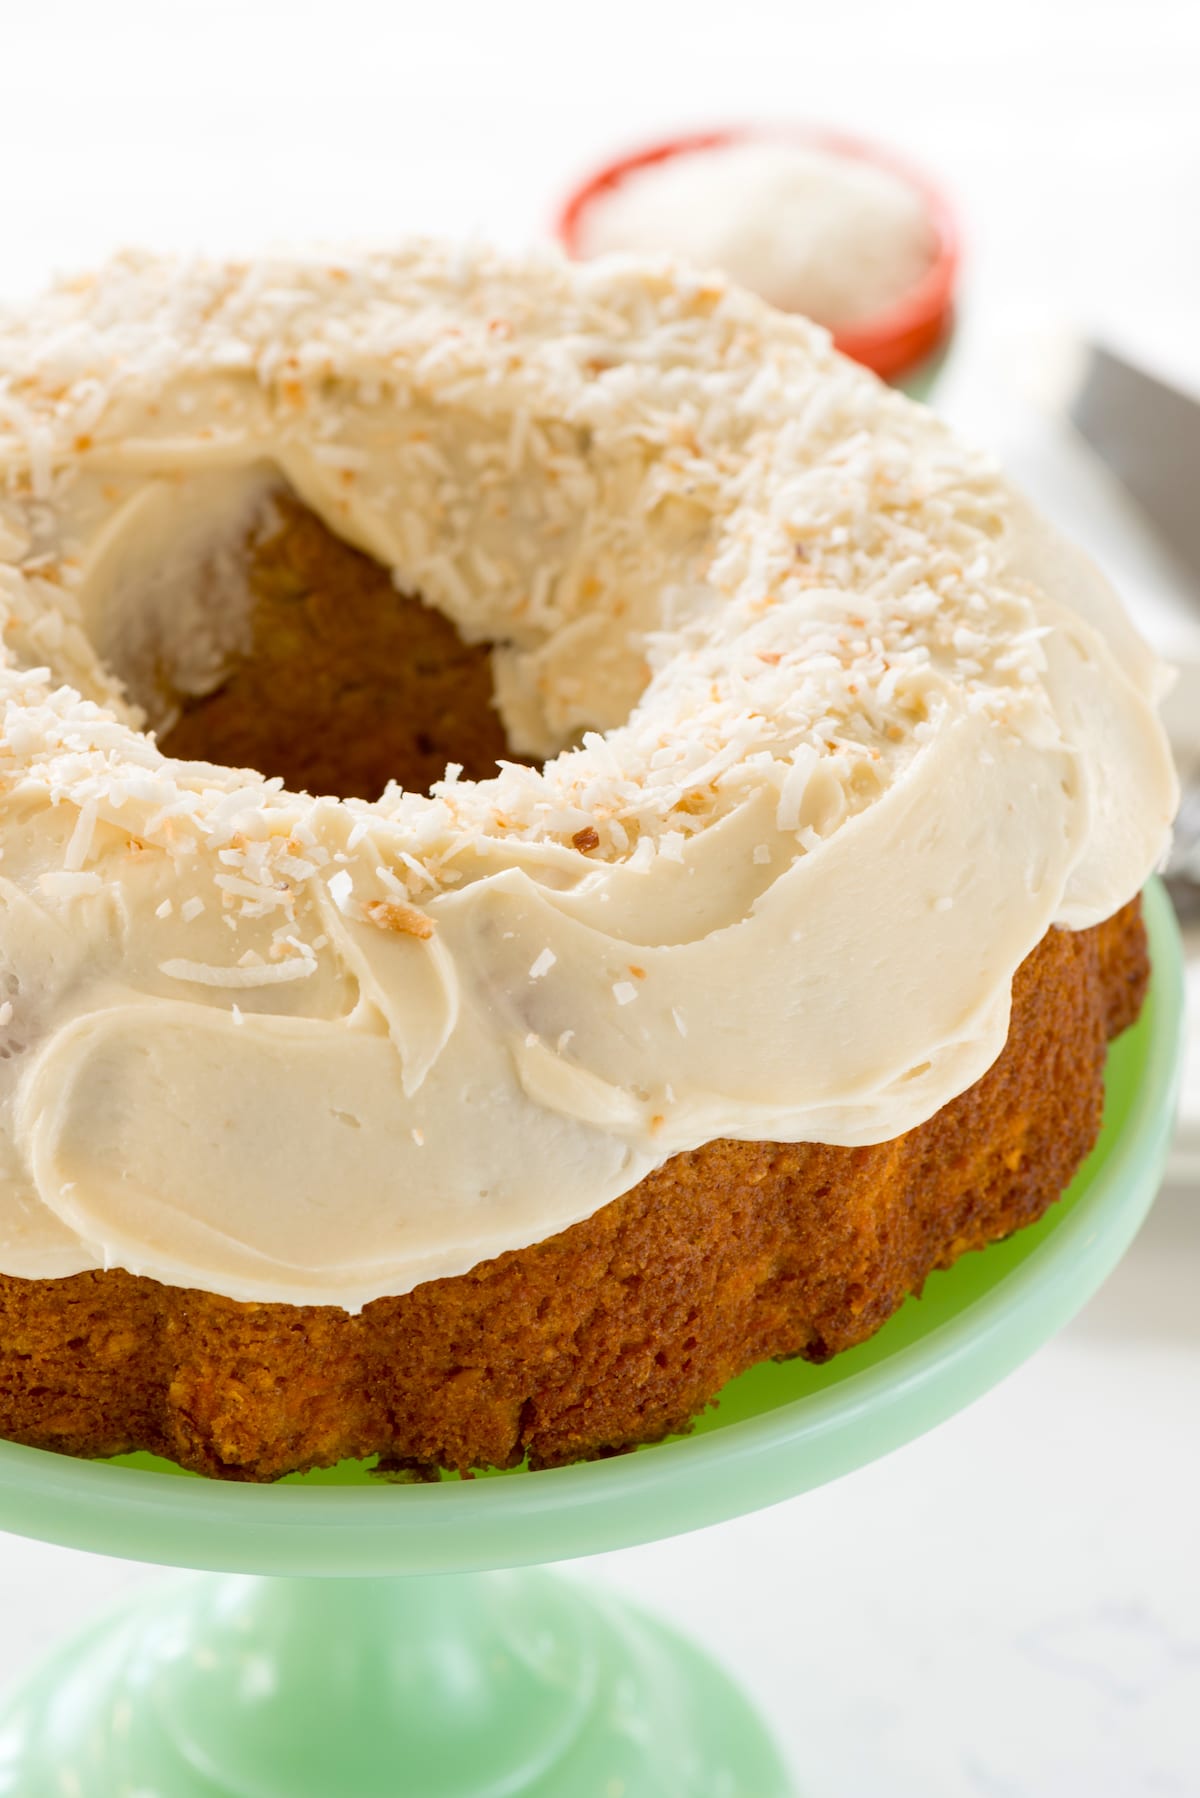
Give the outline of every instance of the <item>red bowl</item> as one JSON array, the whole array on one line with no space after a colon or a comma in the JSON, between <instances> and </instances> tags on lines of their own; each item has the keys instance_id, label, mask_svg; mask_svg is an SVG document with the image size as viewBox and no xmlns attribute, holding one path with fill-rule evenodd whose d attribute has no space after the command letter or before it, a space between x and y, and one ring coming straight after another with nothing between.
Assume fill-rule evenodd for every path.
<instances>
[{"instance_id":1,"label":"red bowl","mask_svg":"<svg viewBox=\"0 0 1200 1798\"><path fill-rule=\"evenodd\" d=\"M797 127L775 129L735 127L693 133L663 141L617 158L586 179L571 192L555 217L555 234L569 255L578 256L580 228L585 212L597 198L615 189L631 174L684 153L692 153L748 141L791 141L867 162L899 176L922 195L935 235L935 258L918 282L878 312L833 332L837 349L887 379L896 380L925 359L947 337L951 324L960 253L960 236L955 216L943 193L925 176L891 152L832 130Z\"/></svg>"}]
</instances>

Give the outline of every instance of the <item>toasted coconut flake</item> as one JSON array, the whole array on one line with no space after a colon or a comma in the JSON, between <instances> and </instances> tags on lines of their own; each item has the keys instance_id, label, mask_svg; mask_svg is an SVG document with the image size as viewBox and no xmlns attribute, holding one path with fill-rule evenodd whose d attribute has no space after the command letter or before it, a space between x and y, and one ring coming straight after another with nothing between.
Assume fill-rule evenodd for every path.
<instances>
[{"instance_id":1,"label":"toasted coconut flake","mask_svg":"<svg viewBox=\"0 0 1200 1798\"><path fill-rule=\"evenodd\" d=\"M432 918L412 906L396 900L376 900L368 902L363 908L365 916L379 928L425 940L433 936L435 927Z\"/></svg>"}]
</instances>

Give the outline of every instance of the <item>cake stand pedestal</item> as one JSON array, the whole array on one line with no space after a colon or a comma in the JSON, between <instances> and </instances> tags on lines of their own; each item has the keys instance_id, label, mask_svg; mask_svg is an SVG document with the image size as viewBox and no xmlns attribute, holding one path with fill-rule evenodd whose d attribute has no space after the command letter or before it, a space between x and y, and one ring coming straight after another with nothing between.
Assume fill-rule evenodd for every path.
<instances>
[{"instance_id":1,"label":"cake stand pedestal","mask_svg":"<svg viewBox=\"0 0 1200 1798\"><path fill-rule=\"evenodd\" d=\"M374 1798L478 1798L517 1794L540 1798L664 1798L666 1794L783 1798L790 1788L777 1754L747 1701L707 1657L659 1623L547 1573L531 1571L368 1581L207 1576L171 1584L92 1626L26 1684L0 1728L0 1792L22 1798L61 1793L93 1798Z\"/></svg>"},{"instance_id":2,"label":"cake stand pedestal","mask_svg":"<svg viewBox=\"0 0 1200 1798\"><path fill-rule=\"evenodd\" d=\"M199 1480L142 1457L92 1464L0 1442L0 1526L41 1539L208 1573L166 1583L99 1619L28 1676L0 1709L0 1798L749 1798L783 1798L795 1788L755 1711L711 1660L670 1630L617 1601L541 1571L505 1571L658 1539L792 1497L895 1448L969 1403L1046 1340L1096 1289L1130 1241L1156 1193L1169 1143L1179 1060L1182 962L1169 904L1156 886L1146 896L1155 977L1142 1020L1110 1050L1104 1133L1069 1192L1038 1225L935 1276L874 1339L820 1369L797 1361L758 1368L732 1384L691 1436L627 1456L560 1469L413 1486L383 1484L358 1463L265 1488Z\"/></svg>"}]
</instances>

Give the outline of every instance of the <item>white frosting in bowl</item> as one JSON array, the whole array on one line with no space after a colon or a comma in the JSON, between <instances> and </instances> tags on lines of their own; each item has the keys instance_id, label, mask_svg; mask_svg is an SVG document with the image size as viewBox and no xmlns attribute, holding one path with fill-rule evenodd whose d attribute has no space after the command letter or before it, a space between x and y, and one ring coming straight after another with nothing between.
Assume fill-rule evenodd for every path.
<instances>
[{"instance_id":1,"label":"white frosting in bowl","mask_svg":"<svg viewBox=\"0 0 1200 1798\"><path fill-rule=\"evenodd\" d=\"M719 1136L866 1144L912 1128L977 1079L1003 1047L1013 971L1049 926L1097 923L1136 893L1165 846L1174 780L1154 705L1158 671L1101 577L932 417L832 353L824 333L737 290L662 264L512 260L418 244L385 258L179 267L129 257L0 324L0 1021L0 1271L35 1278L112 1265L241 1298L358 1305L557 1233L619 1195L669 1155ZM146 670L166 666L175 692L203 692L217 680L245 621L195 608L196 567L216 571L279 481L494 654L499 707L514 750L549 760L366 803L292 793L254 773L165 759L111 672L161 707Z\"/></svg>"}]
</instances>

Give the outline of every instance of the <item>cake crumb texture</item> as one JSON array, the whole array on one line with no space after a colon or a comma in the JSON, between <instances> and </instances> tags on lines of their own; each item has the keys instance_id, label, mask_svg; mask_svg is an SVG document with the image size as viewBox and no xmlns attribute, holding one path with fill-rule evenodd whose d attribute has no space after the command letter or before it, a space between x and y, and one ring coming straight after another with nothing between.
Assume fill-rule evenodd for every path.
<instances>
[{"instance_id":1,"label":"cake crumb texture","mask_svg":"<svg viewBox=\"0 0 1200 1798\"><path fill-rule=\"evenodd\" d=\"M494 705L489 643L465 643L448 619L418 598L398 592L386 568L330 533L315 514L284 490L273 496L268 521L244 547L253 640L213 691L188 701L160 745L167 755L281 776L290 789L375 801L391 780L418 792L444 777L448 762L456 761L468 779L492 777L501 758L513 759Z\"/></svg>"}]
</instances>

